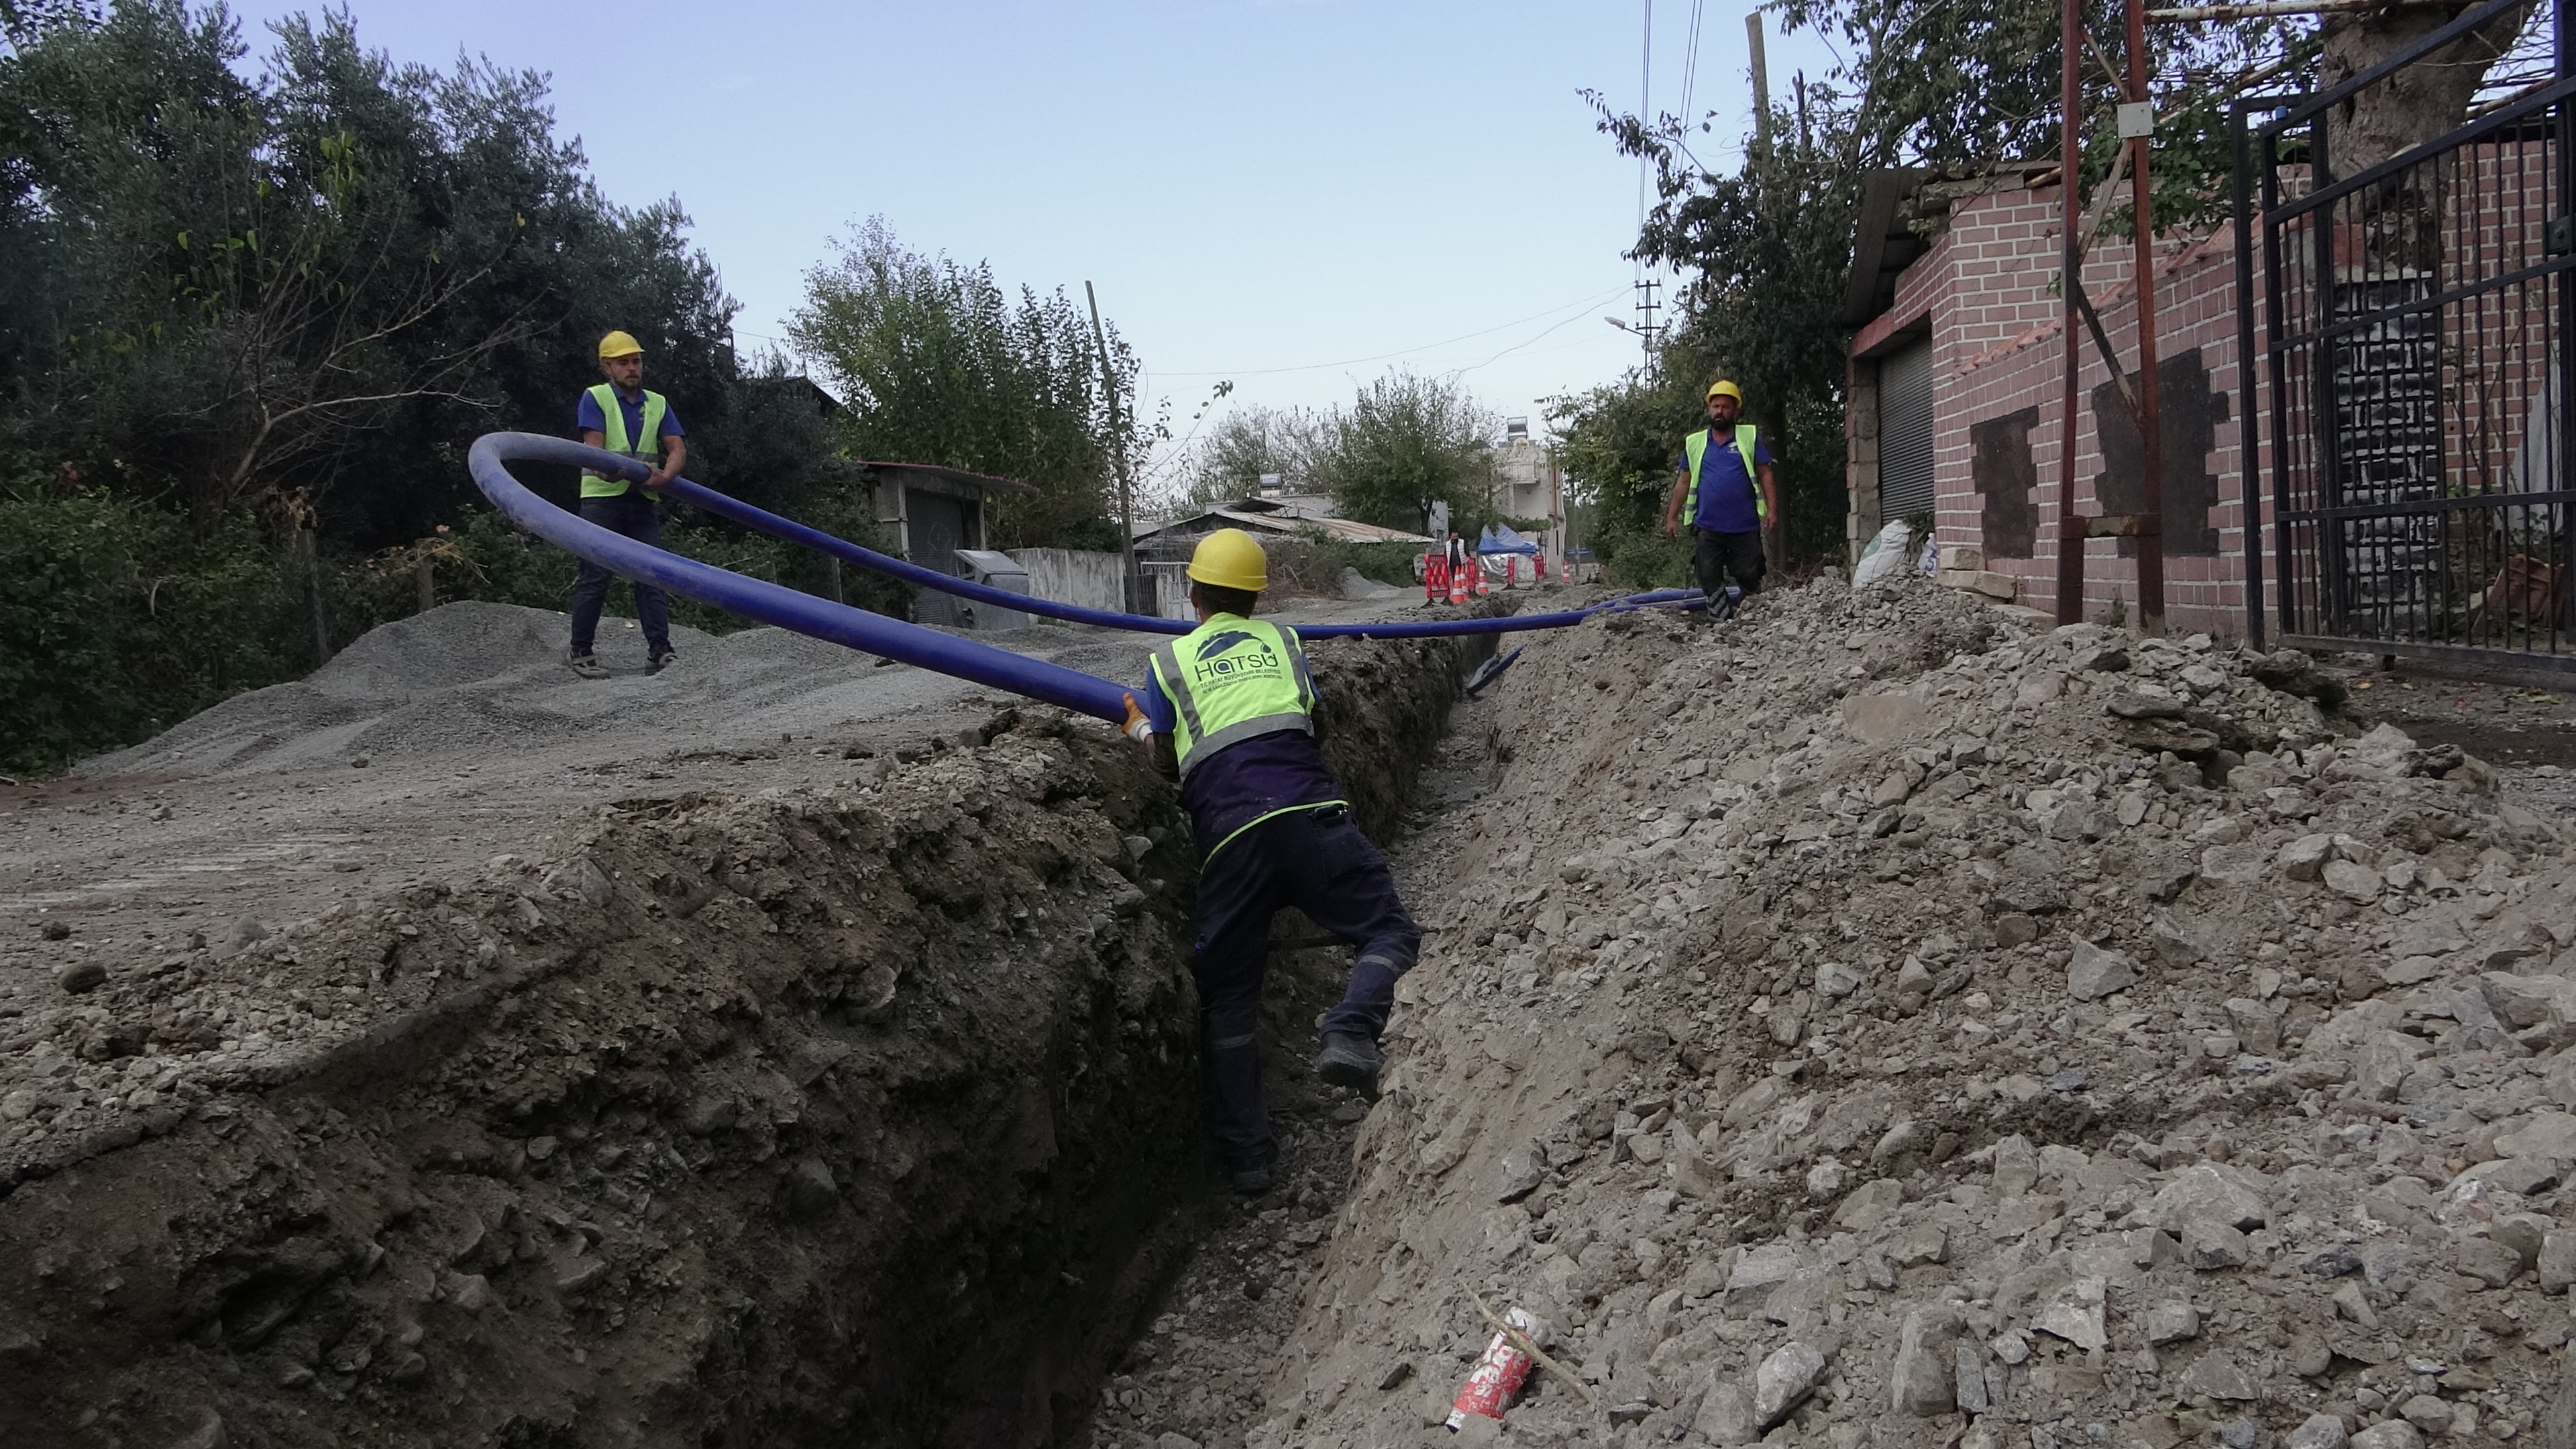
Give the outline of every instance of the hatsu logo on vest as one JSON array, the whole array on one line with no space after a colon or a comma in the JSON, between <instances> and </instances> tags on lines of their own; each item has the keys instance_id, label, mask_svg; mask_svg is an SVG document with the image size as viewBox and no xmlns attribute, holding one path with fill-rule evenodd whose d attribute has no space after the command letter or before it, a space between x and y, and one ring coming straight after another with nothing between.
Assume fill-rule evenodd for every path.
<instances>
[{"instance_id":1,"label":"hatsu logo on vest","mask_svg":"<svg viewBox=\"0 0 2576 1449\"><path fill-rule=\"evenodd\" d=\"M1276 650L1258 636L1242 631L1229 631L1213 637L1200 647L1192 667L1193 683L1204 684L1238 681L1248 677L1275 676L1284 667ZM1241 644L1258 645L1258 653L1233 654L1229 652Z\"/></svg>"}]
</instances>

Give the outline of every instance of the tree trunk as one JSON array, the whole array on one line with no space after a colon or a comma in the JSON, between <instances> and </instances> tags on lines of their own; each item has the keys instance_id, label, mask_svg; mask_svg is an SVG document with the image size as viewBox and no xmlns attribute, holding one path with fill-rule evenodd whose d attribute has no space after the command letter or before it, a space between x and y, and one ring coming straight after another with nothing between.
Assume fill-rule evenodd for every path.
<instances>
[{"instance_id":1,"label":"tree trunk","mask_svg":"<svg viewBox=\"0 0 2576 1449\"><path fill-rule=\"evenodd\" d=\"M2532 7L2525 5L2503 13L2487 25L2418 60L2342 102L2328 116L2328 152L2334 174L2347 176L2452 130L2464 121L2469 102L2491 65L2513 43ZM2328 89L2367 69L2464 13L2470 6L2407 6L2383 11L2326 16L2317 86Z\"/></svg>"}]
</instances>

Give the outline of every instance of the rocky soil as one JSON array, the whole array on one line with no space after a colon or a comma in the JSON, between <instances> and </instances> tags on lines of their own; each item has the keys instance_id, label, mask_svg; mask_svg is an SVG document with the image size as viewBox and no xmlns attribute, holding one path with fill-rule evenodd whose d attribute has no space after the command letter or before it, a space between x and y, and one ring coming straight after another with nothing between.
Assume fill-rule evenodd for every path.
<instances>
[{"instance_id":1,"label":"rocky soil","mask_svg":"<svg viewBox=\"0 0 2576 1449\"><path fill-rule=\"evenodd\" d=\"M2310 662L2048 623L1916 585L1861 593L1827 583L1759 599L1739 622L1704 628L1624 617L1533 639L1481 722L1499 786L1452 836L1452 886L1422 912L1434 934L1398 1010L1386 1091L1358 1132L1349 1184L1289 1338L1265 1346L1268 1387L1251 1446L1425 1444L1487 1333L1473 1299L1549 1317L1579 1384L1542 1372L1506 1420L1457 1437L1543 1444L2100 1445L2412 1449L2428 1440L2543 1436L2563 1372L2576 1233L2559 1188L2576 1148L2576 893L2561 823L2519 803L2479 758L2319 706L2337 692Z\"/></svg>"}]
</instances>

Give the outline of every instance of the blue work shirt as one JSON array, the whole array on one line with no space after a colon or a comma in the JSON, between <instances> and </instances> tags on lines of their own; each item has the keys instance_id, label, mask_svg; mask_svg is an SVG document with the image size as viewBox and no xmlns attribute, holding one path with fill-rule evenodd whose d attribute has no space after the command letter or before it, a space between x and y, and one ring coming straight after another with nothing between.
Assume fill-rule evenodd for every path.
<instances>
[{"instance_id":1,"label":"blue work shirt","mask_svg":"<svg viewBox=\"0 0 2576 1449\"><path fill-rule=\"evenodd\" d=\"M631 396L612 385L612 390L618 398L628 439L638 439L641 433L644 403L643 390L639 389ZM597 431L606 434L605 418L591 393L586 389L578 396L576 426L578 431ZM685 430L666 397L664 414L658 436L665 437L685 436Z\"/></svg>"},{"instance_id":2,"label":"blue work shirt","mask_svg":"<svg viewBox=\"0 0 2576 1449\"><path fill-rule=\"evenodd\" d=\"M1703 531L1730 533L1757 532L1762 524L1756 507L1758 480L1748 474L1741 456L1734 445L1731 428L1722 433L1712 427L1710 441L1703 455L1695 515L1689 522ZM1767 465L1774 462L1766 440L1757 432L1755 446L1756 465ZM1675 459L1673 466L1676 473L1686 470L1687 454Z\"/></svg>"},{"instance_id":3,"label":"blue work shirt","mask_svg":"<svg viewBox=\"0 0 2576 1449\"><path fill-rule=\"evenodd\" d=\"M1344 802L1348 799L1328 769L1312 734L1288 729L1246 738L1194 763L1181 787L1182 802L1190 817L1195 841L1205 861L1235 834L1267 816L1298 807ZM1169 735L1176 729L1176 706L1150 677L1135 693L1154 733Z\"/></svg>"}]
</instances>

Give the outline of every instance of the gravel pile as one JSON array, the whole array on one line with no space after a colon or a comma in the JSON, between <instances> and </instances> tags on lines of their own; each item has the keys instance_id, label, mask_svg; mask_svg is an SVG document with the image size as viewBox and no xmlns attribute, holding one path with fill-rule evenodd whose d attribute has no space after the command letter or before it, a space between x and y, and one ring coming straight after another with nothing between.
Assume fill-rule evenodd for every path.
<instances>
[{"instance_id":1,"label":"gravel pile","mask_svg":"<svg viewBox=\"0 0 2576 1449\"><path fill-rule=\"evenodd\" d=\"M1531 1444L2102 1445L2393 1449L2539 1433L2561 1378L2576 1227L2559 1189L2576 1147L2576 900L2560 827L2504 797L2483 762L2341 716L2342 689L2304 661L2045 621L1916 584L1856 593L1830 583L1758 599L1739 622L1704 627L1625 617L1538 639L1495 692L1485 749L1502 782L1458 837L1457 874L1396 1018L1385 1095L1360 1129L1351 1187L1293 1341L1280 1347L1254 1446L1448 1442L1436 1423L1488 1334L1469 1295L1550 1318L1585 1393L1541 1370L1502 1437Z\"/></svg>"}]
</instances>

